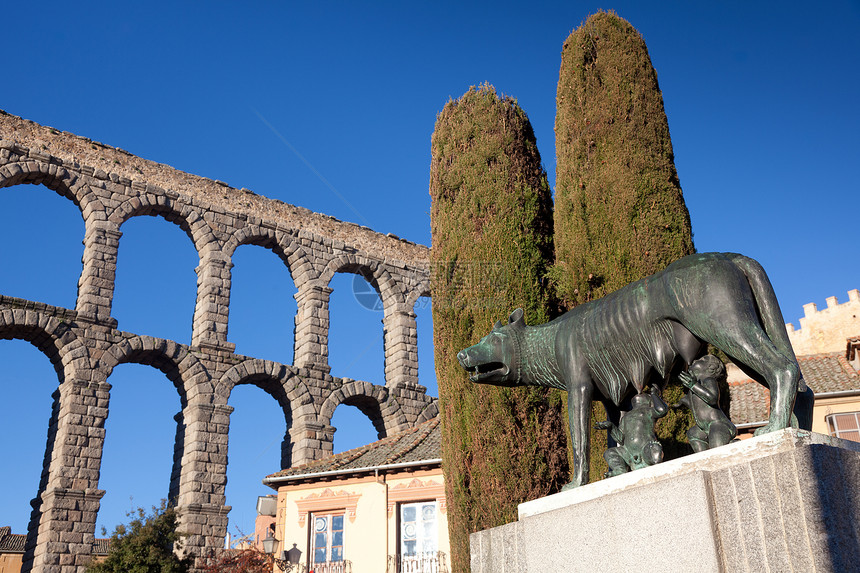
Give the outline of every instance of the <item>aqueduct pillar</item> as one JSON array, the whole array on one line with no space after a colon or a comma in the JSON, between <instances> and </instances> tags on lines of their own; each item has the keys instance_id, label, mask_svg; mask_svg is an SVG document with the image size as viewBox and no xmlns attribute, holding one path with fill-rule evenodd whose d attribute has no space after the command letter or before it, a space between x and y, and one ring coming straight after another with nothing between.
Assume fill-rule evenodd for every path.
<instances>
[{"instance_id":1,"label":"aqueduct pillar","mask_svg":"<svg viewBox=\"0 0 860 573\"><path fill-rule=\"evenodd\" d=\"M56 426L49 431L53 436L53 450L43 481L44 485L36 499L32 501L34 518L31 522L22 571L59 570L59 566L75 566L81 568L89 562L95 537L96 519L104 491L97 488L105 433L104 426L108 410L110 383L72 379L62 383L58 390L58 408L56 414Z\"/></svg>"},{"instance_id":2,"label":"aqueduct pillar","mask_svg":"<svg viewBox=\"0 0 860 573\"><path fill-rule=\"evenodd\" d=\"M417 326L415 313L409 308L402 304L398 304L390 312L386 312L383 321L385 360L385 371L386 385L390 387L405 386L414 386L418 384Z\"/></svg>"},{"instance_id":3,"label":"aqueduct pillar","mask_svg":"<svg viewBox=\"0 0 860 573\"><path fill-rule=\"evenodd\" d=\"M299 367L314 369L326 373L330 372L328 361L329 308L331 288L311 283L307 283L298 286L299 290L294 296L297 302L298 309L295 319L295 333L294 364Z\"/></svg>"},{"instance_id":4,"label":"aqueduct pillar","mask_svg":"<svg viewBox=\"0 0 860 573\"><path fill-rule=\"evenodd\" d=\"M77 311L82 316L94 321L110 320L112 299L113 298L119 241L122 235L115 223L103 220L90 220L86 226L86 233L84 239L83 268L78 287Z\"/></svg>"},{"instance_id":5,"label":"aqueduct pillar","mask_svg":"<svg viewBox=\"0 0 860 573\"><path fill-rule=\"evenodd\" d=\"M203 252L199 265L195 270L197 274L197 299L194 312L192 342L193 346L207 346L232 352L236 346L227 340L232 264L229 257L220 251L211 250Z\"/></svg>"}]
</instances>

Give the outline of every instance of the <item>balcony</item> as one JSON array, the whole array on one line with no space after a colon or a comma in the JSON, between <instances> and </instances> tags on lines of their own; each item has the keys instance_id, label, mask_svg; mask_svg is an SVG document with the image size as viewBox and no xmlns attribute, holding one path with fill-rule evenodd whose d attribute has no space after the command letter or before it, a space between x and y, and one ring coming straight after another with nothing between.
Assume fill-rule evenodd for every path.
<instances>
[{"instance_id":1,"label":"balcony","mask_svg":"<svg viewBox=\"0 0 860 573\"><path fill-rule=\"evenodd\" d=\"M310 565L309 573L352 573L352 566L351 561L347 560L341 561L331 561L314 563Z\"/></svg>"},{"instance_id":2,"label":"balcony","mask_svg":"<svg viewBox=\"0 0 860 573\"><path fill-rule=\"evenodd\" d=\"M412 555L389 555L387 565L387 573L448 573L446 561L446 554L440 551L434 552L420 553Z\"/></svg>"}]
</instances>

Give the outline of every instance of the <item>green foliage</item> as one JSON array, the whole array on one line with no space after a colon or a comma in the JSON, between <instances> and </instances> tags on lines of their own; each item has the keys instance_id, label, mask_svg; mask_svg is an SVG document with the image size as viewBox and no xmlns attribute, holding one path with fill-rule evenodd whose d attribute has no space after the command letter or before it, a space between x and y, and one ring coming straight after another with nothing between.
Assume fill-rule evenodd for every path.
<instances>
[{"instance_id":1,"label":"green foliage","mask_svg":"<svg viewBox=\"0 0 860 573\"><path fill-rule=\"evenodd\" d=\"M468 533L516 520L518 503L558 491L568 480L569 470L566 451L562 392L541 388L502 388L471 383L455 355L487 334L496 320L505 320L513 308L524 307L528 324L541 324L554 317L557 308L544 277L553 254L550 191L528 118L513 99L498 96L492 87L485 85L449 102L438 116L432 140L431 180L432 286L435 357L441 409L449 525L453 572L469 571Z\"/></svg>"},{"instance_id":2,"label":"green foliage","mask_svg":"<svg viewBox=\"0 0 860 573\"><path fill-rule=\"evenodd\" d=\"M690 221L678 179L661 92L644 40L629 23L612 13L600 12L588 18L564 43L557 95L556 142L557 148L557 180L555 204L556 264L551 273L567 308L601 296L664 268L670 263L694 251Z\"/></svg>"},{"instance_id":3,"label":"green foliage","mask_svg":"<svg viewBox=\"0 0 860 573\"><path fill-rule=\"evenodd\" d=\"M173 550L179 548L182 534L177 532L177 516L174 508L168 506L163 499L160 507L153 507L149 515L142 507L127 514L131 519L128 525L118 525L111 537L111 544L107 558L101 563L90 565L86 570L91 573L186 573L191 565L191 558L179 559Z\"/></svg>"},{"instance_id":4,"label":"green foliage","mask_svg":"<svg viewBox=\"0 0 860 573\"><path fill-rule=\"evenodd\" d=\"M589 17L564 43L557 95L556 139L557 177L554 220L555 264L549 274L566 309L606 294L660 270L673 261L694 252L690 219L679 184L661 92L644 40L632 26L614 13L600 12ZM668 458L687 450L685 432L693 420L687 411L671 411L656 427ZM599 479L605 470L602 453L605 448L605 432L592 430L591 480ZM667 398L674 399L682 387L673 383L667 391Z\"/></svg>"}]
</instances>

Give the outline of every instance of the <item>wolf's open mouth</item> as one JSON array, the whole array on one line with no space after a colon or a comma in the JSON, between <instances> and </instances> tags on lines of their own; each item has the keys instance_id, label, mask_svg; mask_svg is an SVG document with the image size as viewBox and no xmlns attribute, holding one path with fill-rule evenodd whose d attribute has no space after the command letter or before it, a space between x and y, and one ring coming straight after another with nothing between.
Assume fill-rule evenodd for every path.
<instances>
[{"instance_id":1,"label":"wolf's open mouth","mask_svg":"<svg viewBox=\"0 0 860 573\"><path fill-rule=\"evenodd\" d=\"M489 363L479 364L467 369L470 373L470 380L477 381L487 378L494 375L506 375L509 371L506 365L501 362L487 362Z\"/></svg>"}]
</instances>

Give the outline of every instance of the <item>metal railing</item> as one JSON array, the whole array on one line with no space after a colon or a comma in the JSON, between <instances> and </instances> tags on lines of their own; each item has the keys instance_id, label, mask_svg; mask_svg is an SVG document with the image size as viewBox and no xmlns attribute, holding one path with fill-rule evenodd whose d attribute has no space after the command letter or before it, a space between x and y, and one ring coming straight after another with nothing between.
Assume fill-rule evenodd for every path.
<instances>
[{"instance_id":1,"label":"metal railing","mask_svg":"<svg viewBox=\"0 0 860 573\"><path fill-rule=\"evenodd\" d=\"M352 566L351 561L347 560L339 561L320 562L311 564L309 568L309 573L352 573Z\"/></svg>"},{"instance_id":2,"label":"metal railing","mask_svg":"<svg viewBox=\"0 0 860 573\"><path fill-rule=\"evenodd\" d=\"M387 565L387 573L448 573L446 561L446 553L439 551L435 552L429 552L412 555L389 555Z\"/></svg>"}]
</instances>

